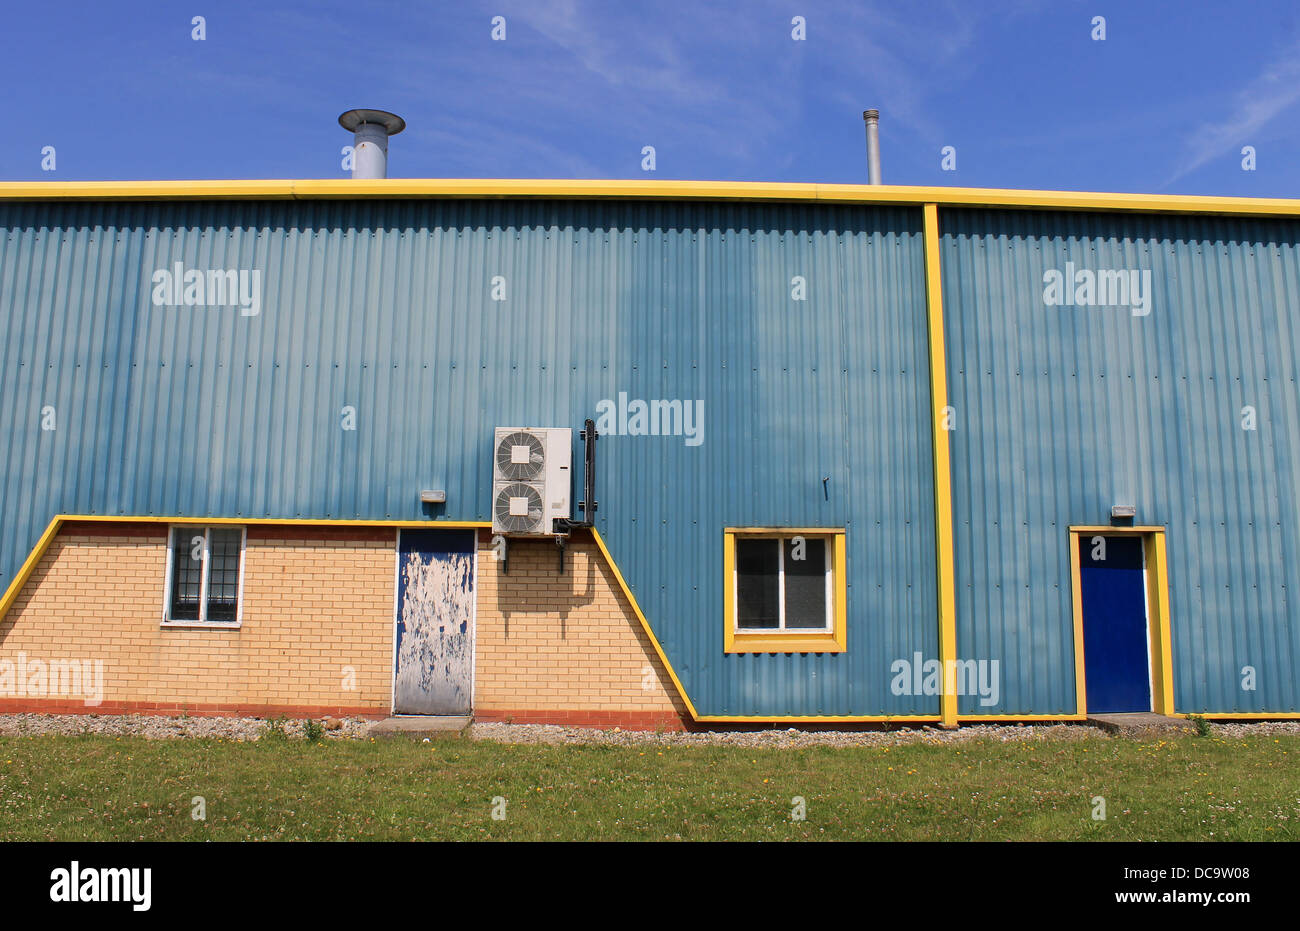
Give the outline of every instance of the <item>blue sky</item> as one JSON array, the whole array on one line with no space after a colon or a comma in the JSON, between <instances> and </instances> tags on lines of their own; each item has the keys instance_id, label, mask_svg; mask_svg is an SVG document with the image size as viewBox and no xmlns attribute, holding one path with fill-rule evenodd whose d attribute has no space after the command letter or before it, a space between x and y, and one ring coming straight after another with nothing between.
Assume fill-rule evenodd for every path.
<instances>
[{"instance_id":1,"label":"blue sky","mask_svg":"<svg viewBox=\"0 0 1300 931\"><path fill-rule=\"evenodd\" d=\"M1300 4L1295 0L1237 3L1028 0L1021 2L814 2L807 0L636 3L539 0L489 2L124 1L111 3L24 3L7 7L0 70L11 92L0 180L344 177L339 149L351 141L335 119L349 107L380 107L403 115L409 128L390 144L391 177L630 178L864 182L863 108L879 108L886 183L1267 196L1300 194ZM943 146L956 147L956 171L940 170ZM55 146L56 171L41 171L41 148ZM506 41L491 40L491 19L505 16ZM656 172L643 172L641 149L655 146ZM1244 145L1256 148L1257 170L1241 170ZM191 39L194 15L206 17L206 40ZM1091 38L1095 16L1106 18L1106 40ZM791 39L796 15L806 22L806 41Z\"/></svg>"}]
</instances>

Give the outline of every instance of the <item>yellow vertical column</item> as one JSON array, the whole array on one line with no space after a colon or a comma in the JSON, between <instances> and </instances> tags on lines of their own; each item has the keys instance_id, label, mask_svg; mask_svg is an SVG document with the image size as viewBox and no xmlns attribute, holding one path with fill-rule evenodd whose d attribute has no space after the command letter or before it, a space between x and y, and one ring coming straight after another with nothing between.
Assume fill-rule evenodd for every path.
<instances>
[{"instance_id":1,"label":"yellow vertical column","mask_svg":"<svg viewBox=\"0 0 1300 931\"><path fill-rule=\"evenodd\" d=\"M1172 716L1175 712L1173 680L1170 609L1170 596L1168 582L1168 562L1166 548L1166 534L1162 529L1148 534L1148 559L1149 575L1155 579L1155 610L1152 614L1151 622L1155 628L1153 640L1155 654L1152 660L1158 670L1154 710L1158 713Z\"/></svg>"},{"instance_id":2,"label":"yellow vertical column","mask_svg":"<svg viewBox=\"0 0 1300 931\"><path fill-rule=\"evenodd\" d=\"M929 355L935 520L940 663L942 668L941 722L944 727L956 727L957 721L956 665L955 573L949 433L946 424L948 403L947 394L944 320L941 285L939 230L937 203L928 203L923 207Z\"/></svg>"}]
</instances>

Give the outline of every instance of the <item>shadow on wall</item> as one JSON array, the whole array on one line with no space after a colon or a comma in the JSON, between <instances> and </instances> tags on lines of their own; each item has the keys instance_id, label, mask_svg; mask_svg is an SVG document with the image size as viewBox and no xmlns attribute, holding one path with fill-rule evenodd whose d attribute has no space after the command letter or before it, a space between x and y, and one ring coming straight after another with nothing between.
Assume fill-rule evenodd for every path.
<instances>
[{"instance_id":1,"label":"shadow on wall","mask_svg":"<svg viewBox=\"0 0 1300 931\"><path fill-rule=\"evenodd\" d=\"M593 605L597 596L598 552L593 543L571 540L564 553L564 573L560 574L556 543L551 540L514 539L509 542L507 573L498 571L496 582L496 607L503 619L505 639L509 640L513 615L558 615L560 639L567 639L570 613L574 610Z\"/></svg>"},{"instance_id":2,"label":"shadow on wall","mask_svg":"<svg viewBox=\"0 0 1300 931\"><path fill-rule=\"evenodd\" d=\"M0 619L0 648L4 647L6 641L12 633L24 611L31 603L34 595L49 576L59 555L65 547L65 542L56 538L36 565L4 617Z\"/></svg>"}]
</instances>

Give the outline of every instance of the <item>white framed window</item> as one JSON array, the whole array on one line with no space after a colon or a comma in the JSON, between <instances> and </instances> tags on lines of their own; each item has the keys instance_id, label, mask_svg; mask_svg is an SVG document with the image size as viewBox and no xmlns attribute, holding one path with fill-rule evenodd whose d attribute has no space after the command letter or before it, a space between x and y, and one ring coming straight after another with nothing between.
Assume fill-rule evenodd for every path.
<instances>
[{"instance_id":1,"label":"white framed window","mask_svg":"<svg viewBox=\"0 0 1300 931\"><path fill-rule=\"evenodd\" d=\"M246 533L244 527L220 526L180 525L171 527L168 544L163 625L238 627L242 620L242 589Z\"/></svg>"},{"instance_id":2,"label":"white framed window","mask_svg":"<svg viewBox=\"0 0 1300 931\"><path fill-rule=\"evenodd\" d=\"M830 546L824 537L798 536L791 538L761 538L741 539L736 542L735 578L737 631L759 633L794 630L824 632L832 628L832 603Z\"/></svg>"}]
</instances>

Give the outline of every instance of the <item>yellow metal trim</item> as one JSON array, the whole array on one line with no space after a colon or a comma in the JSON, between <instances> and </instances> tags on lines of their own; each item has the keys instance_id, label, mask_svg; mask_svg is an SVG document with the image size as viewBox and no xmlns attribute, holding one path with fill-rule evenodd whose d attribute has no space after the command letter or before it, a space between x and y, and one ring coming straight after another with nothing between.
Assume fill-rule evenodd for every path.
<instances>
[{"instance_id":1,"label":"yellow metal trim","mask_svg":"<svg viewBox=\"0 0 1300 931\"><path fill-rule=\"evenodd\" d=\"M1139 534L1163 533L1166 527L1157 525L1115 526L1111 525L1071 525L1067 528L1072 532L1083 533L1103 533L1116 536Z\"/></svg>"},{"instance_id":2,"label":"yellow metal trim","mask_svg":"<svg viewBox=\"0 0 1300 931\"><path fill-rule=\"evenodd\" d=\"M843 653L847 647L847 596L844 528L771 527L757 528L730 528L724 528L724 653ZM823 633L783 632L741 633L736 630L734 577L736 537L740 536L764 538L783 538L796 535L831 537L832 605L832 630Z\"/></svg>"},{"instance_id":3,"label":"yellow metal trim","mask_svg":"<svg viewBox=\"0 0 1300 931\"><path fill-rule=\"evenodd\" d=\"M923 210L929 356L936 551L939 657L942 671L941 716L944 727L955 727L958 721L958 704L956 690L956 652L955 569L950 452L948 431L943 423L948 405L938 212L937 204L927 203Z\"/></svg>"},{"instance_id":4,"label":"yellow metal trim","mask_svg":"<svg viewBox=\"0 0 1300 931\"><path fill-rule=\"evenodd\" d=\"M733 615L731 606L735 604L735 586L734 582L735 562L734 530L728 528L724 533L724 603L723 607L724 627L724 653L737 653L735 626L732 620Z\"/></svg>"},{"instance_id":5,"label":"yellow metal trim","mask_svg":"<svg viewBox=\"0 0 1300 931\"><path fill-rule=\"evenodd\" d=\"M0 622L4 618L24 586L27 582L60 529L63 518L56 515L49 523L29 555L15 575L0 601Z\"/></svg>"},{"instance_id":6,"label":"yellow metal trim","mask_svg":"<svg viewBox=\"0 0 1300 931\"><path fill-rule=\"evenodd\" d=\"M422 521L349 519L224 517L172 516L168 517L113 515L60 515L58 519L65 521L224 525L285 525L308 526L420 528L427 529L479 529L491 527L491 521L461 521L427 520Z\"/></svg>"},{"instance_id":7,"label":"yellow metal trim","mask_svg":"<svg viewBox=\"0 0 1300 931\"><path fill-rule=\"evenodd\" d=\"M1068 529L1070 552L1072 607L1074 630L1077 703L1080 715L1086 714L1086 686L1081 595L1081 567L1079 553L1080 539L1087 534L1101 534L1115 536L1142 536L1148 581L1147 619L1150 638L1150 664L1153 711L1162 714L1173 714L1174 698L1165 527L1146 525L1119 527L1104 525L1071 525Z\"/></svg>"},{"instance_id":8,"label":"yellow metal trim","mask_svg":"<svg viewBox=\"0 0 1300 931\"><path fill-rule=\"evenodd\" d=\"M847 637L847 586L846 533L838 533L833 538L832 573L832 581L834 596L834 626L841 650L846 649Z\"/></svg>"},{"instance_id":9,"label":"yellow metal trim","mask_svg":"<svg viewBox=\"0 0 1300 931\"><path fill-rule=\"evenodd\" d=\"M1145 536L1144 545L1149 580L1155 583L1148 586L1149 603L1148 618L1152 652L1152 671L1153 711L1167 715L1174 711L1174 701L1170 609L1167 569L1166 541L1164 531L1155 531Z\"/></svg>"},{"instance_id":10,"label":"yellow metal trim","mask_svg":"<svg viewBox=\"0 0 1300 931\"><path fill-rule=\"evenodd\" d=\"M939 721L938 715L820 715L798 716L755 716L751 717L734 715L706 715L695 718L700 723L745 723L762 722L795 724L800 723L848 723L935 722Z\"/></svg>"},{"instance_id":11,"label":"yellow metal trim","mask_svg":"<svg viewBox=\"0 0 1300 931\"><path fill-rule=\"evenodd\" d=\"M1071 580L1073 633L1076 697L1076 713L1081 716L1086 716L1086 671L1084 657L1084 642L1082 612L1081 581L1081 566L1079 554L1079 532L1073 527L1068 534Z\"/></svg>"},{"instance_id":12,"label":"yellow metal trim","mask_svg":"<svg viewBox=\"0 0 1300 931\"><path fill-rule=\"evenodd\" d=\"M1300 719L1300 712L1191 712L1187 713L1179 712L1173 712L1168 716L1182 718L1188 718L1194 715L1205 718L1253 720L1260 720L1277 719L1281 720Z\"/></svg>"},{"instance_id":13,"label":"yellow metal trim","mask_svg":"<svg viewBox=\"0 0 1300 931\"><path fill-rule=\"evenodd\" d=\"M1075 713L1050 714L1030 713L1022 714L1009 713L1005 714L963 714L958 716L961 723L1007 721L1013 722L1024 721L1078 721L1086 719L1086 715Z\"/></svg>"},{"instance_id":14,"label":"yellow metal trim","mask_svg":"<svg viewBox=\"0 0 1300 931\"><path fill-rule=\"evenodd\" d=\"M769 527L724 527L724 533L737 535L766 536L812 535L845 534L845 528L827 527L786 527L773 526Z\"/></svg>"},{"instance_id":15,"label":"yellow metal trim","mask_svg":"<svg viewBox=\"0 0 1300 931\"><path fill-rule=\"evenodd\" d=\"M598 530L594 526L591 531L595 541L648 638L693 719L700 719L692 702L633 593L627 583Z\"/></svg>"},{"instance_id":16,"label":"yellow metal trim","mask_svg":"<svg viewBox=\"0 0 1300 931\"><path fill-rule=\"evenodd\" d=\"M823 633L803 634L774 632L775 633L734 633L730 639L730 646L724 651L730 653L824 653L829 654L845 652L845 648L840 638L833 633Z\"/></svg>"},{"instance_id":17,"label":"yellow metal trim","mask_svg":"<svg viewBox=\"0 0 1300 931\"><path fill-rule=\"evenodd\" d=\"M0 182L0 200L138 200L436 198L650 199L768 201L813 201L826 203L1099 211L1267 216L1300 216L1300 198L1248 198L918 186L699 181L495 179L321 179L283 180L115 181L63 182Z\"/></svg>"},{"instance_id":18,"label":"yellow metal trim","mask_svg":"<svg viewBox=\"0 0 1300 931\"><path fill-rule=\"evenodd\" d=\"M210 199L293 199L294 182L285 180L195 180L179 181L0 182L0 200L137 200Z\"/></svg>"}]
</instances>

